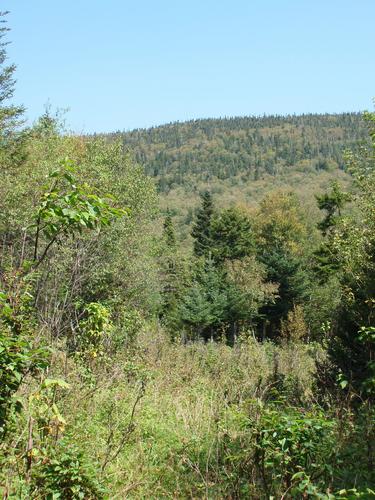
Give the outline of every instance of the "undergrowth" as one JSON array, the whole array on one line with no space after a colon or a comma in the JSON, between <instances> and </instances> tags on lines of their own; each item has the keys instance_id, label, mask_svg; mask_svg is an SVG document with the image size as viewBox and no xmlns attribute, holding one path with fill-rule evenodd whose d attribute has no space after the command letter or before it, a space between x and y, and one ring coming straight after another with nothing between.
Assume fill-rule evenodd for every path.
<instances>
[{"instance_id":1,"label":"undergrowth","mask_svg":"<svg viewBox=\"0 0 375 500\"><path fill-rule=\"evenodd\" d=\"M0 476L2 493L5 498L318 498L372 498L370 488L374 481L368 449L363 444L371 441L371 410L357 415L342 402L340 413L328 401L324 408L315 401L316 361L325 361L325 352L318 345L260 343L246 335L233 349L222 343L172 344L161 331L154 327L143 333L125 349L92 364L89 377L83 373L77 358L67 357L62 346L55 346L48 379L30 381L18 395L24 405L23 414L14 418L3 456Z\"/></svg>"}]
</instances>

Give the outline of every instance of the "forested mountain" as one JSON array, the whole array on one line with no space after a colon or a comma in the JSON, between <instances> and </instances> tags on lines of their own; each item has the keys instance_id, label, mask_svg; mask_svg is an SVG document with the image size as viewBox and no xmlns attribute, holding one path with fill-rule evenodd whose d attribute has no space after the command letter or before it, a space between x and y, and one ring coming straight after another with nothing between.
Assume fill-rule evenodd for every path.
<instances>
[{"instance_id":1,"label":"forested mountain","mask_svg":"<svg viewBox=\"0 0 375 500\"><path fill-rule=\"evenodd\" d=\"M367 134L359 113L343 113L341 114L309 114L298 116L235 117L231 118L194 120L182 123L178 122L147 129L138 129L130 132L110 134L109 137L121 137L125 146L133 152L136 161L145 167L146 173L157 178L159 190L164 193L182 184L188 189L200 182L220 180L237 177L238 182L256 181L267 175L276 176L296 171L307 173L344 169L343 151L348 148L352 149Z\"/></svg>"}]
</instances>

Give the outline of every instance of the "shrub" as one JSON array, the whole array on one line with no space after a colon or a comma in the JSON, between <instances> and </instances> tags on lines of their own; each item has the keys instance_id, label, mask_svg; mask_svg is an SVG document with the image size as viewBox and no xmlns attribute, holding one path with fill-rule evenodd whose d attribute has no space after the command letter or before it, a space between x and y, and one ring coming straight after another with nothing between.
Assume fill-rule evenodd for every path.
<instances>
[{"instance_id":1,"label":"shrub","mask_svg":"<svg viewBox=\"0 0 375 500\"><path fill-rule=\"evenodd\" d=\"M70 444L65 438L56 445L45 450L43 455L33 470L30 491L30 498L60 499L64 500L83 499L88 500L93 499L98 500L104 498L105 492L103 488L96 479L97 472L77 446Z\"/></svg>"}]
</instances>

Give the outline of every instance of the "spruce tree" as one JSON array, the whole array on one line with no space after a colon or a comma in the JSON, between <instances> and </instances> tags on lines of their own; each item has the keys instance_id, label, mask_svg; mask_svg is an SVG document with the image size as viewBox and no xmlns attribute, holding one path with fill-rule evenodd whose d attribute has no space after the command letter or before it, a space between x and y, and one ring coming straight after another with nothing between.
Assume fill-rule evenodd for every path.
<instances>
[{"instance_id":1,"label":"spruce tree","mask_svg":"<svg viewBox=\"0 0 375 500\"><path fill-rule=\"evenodd\" d=\"M244 258L254 253L254 238L250 220L243 212L236 208L232 208L221 211L219 215L213 218L211 229L212 255L216 263L221 263L227 260L235 260Z\"/></svg>"},{"instance_id":2,"label":"spruce tree","mask_svg":"<svg viewBox=\"0 0 375 500\"><path fill-rule=\"evenodd\" d=\"M12 98L14 93L15 85L14 73L16 68L15 64L7 64L7 58L6 47L8 43L4 39L9 29L5 25L7 12L0 12L0 162L4 171L7 171L20 165L24 160L26 155L25 146L26 133L20 132L18 129L22 122L21 118L24 111L23 106L17 106L9 102Z\"/></svg>"},{"instance_id":3,"label":"spruce tree","mask_svg":"<svg viewBox=\"0 0 375 500\"><path fill-rule=\"evenodd\" d=\"M308 274L304 269L303 262L299 257L295 256L282 247L275 247L274 250L260 256L260 261L265 265L267 274L267 281L279 284L277 297L275 301L266 305L261 308L261 313L266 318L269 325L268 335L272 337L279 333L281 322L296 305L304 302L308 294L309 284Z\"/></svg>"},{"instance_id":4,"label":"spruce tree","mask_svg":"<svg viewBox=\"0 0 375 500\"><path fill-rule=\"evenodd\" d=\"M288 312L293 309L295 305L303 303L308 294L309 284L309 277L306 271L306 265L302 256L307 244L307 227L304 215L299 200L294 193L287 191L277 191L268 195L262 200L258 216L258 243L257 247L258 259L265 267L267 281L278 284L278 293L273 303L269 303L260 310L265 319L262 336L276 337L280 331L280 323L282 319L286 319Z\"/></svg>"},{"instance_id":5,"label":"spruce tree","mask_svg":"<svg viewBox=\"0 0 375 500\"><path fill-rule=\"evenodd\" d=\"M175 249L176 245L176 237L174 228L170 211L168 210L166 216L164 220L163 229L163 234L164 240L168 248L173 249Z\"/></svg>"},{"instance_id":6,"label":"spruce tree","mask_svg":"<svg viewBox=\"0 0 375 500\"><path fill-rule=\"evenodd\" d=\"M341 212L347 202L350 201L350 195L347 193L341 190L339 185L336 180L332 185L331 191L322 195L316 195L317 202L319 209L326 211L326 215L322 221L318 225L318 227L321 231L324 237L325 236L330 233L334 228L337 222L337 218L341 216Z\"/></svg>"},{"instance_id":7,"label":"spruce tree","mask_svg":"<svg viewBox=\"0 0 375 500\"><path fill-rule=\"evenodd\" d=\"M215 266L214 261L209 257L205 262L197 267L191 286L187 289L180 302L178 310L182 326L188 327L191 331L202 337L206 340L213 339L217 336L218 329L222 326L227 314L228 300L224 273Z\"/></svg>"},{"instance_id":8,"label":"spruce tree","mask_svg":"<svg viewBox=\"0 0 375 500\"><path fill-rule=\"evenodd\" d=\"M214 211L212 197L209 191L206 191L201 195L202 205L198 211L195 224L193 226L191 234L194 239L194 252L196 256L209 256L212 247L211 230L211 224Z\"/></svg>"},{"instance_id":9,"label":"spruce tree","mask_svg":"<svg viewBox=\"0 0 375 500\"><path fill-rule=\"evenodd\" d=\"M331 191L318 196L317 194L316 198L319 209L325 211L325 217L318 223L317 227L321 232L324 240L319 247L313 254L313 269L318 278L321 283L327 282L331 276L337 273L340 269L340 259L337 253L337 249L334 243L335 230L340 220L342 211L346 203L350 201L350 197L349 193L343 192L340 188L337 182L333 181Z\"/></svg>"},{"instance_id":10,"label":"spruce tree","mask_svg":"<svg viewBox=\"0 0 375 500\"><path fill-rule=\"evenodd\" d=\"M178 322L177 313L177 304L186 285L186 276L184 260L178 250L175 230L170 212L168 211L163 223L162 249L161 262L160 268L162 272L162 300L160 314L164 324L168 326L172 331Z\"/></svg>"},{"instance_id":11,"label":"spruce tree","mask_svg":"<svg viewBox=\"0 0 375 500\"><path fill-rule=\"evenodd\" d=\"M0 130L1 146L3 147L6 140L20 123L20 118L25 109L21 106L16 106L8 103L11 98L13 97L15 85L14 75L16 67L14 64L6 64L7 57L6 48L8 43L3 40L9 30L10 29L3 25L6 23L5 17L9 12L0 12Z\"/></svg>"}]
</instances>

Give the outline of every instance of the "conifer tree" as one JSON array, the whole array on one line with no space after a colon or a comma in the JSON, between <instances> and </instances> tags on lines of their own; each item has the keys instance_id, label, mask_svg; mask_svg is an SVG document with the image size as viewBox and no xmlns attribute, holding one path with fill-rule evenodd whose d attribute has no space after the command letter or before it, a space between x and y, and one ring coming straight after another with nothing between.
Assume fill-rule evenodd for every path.
<instances>
[{"instance_id":1,"label":"conifer tree","mask_svg":"<svg viewBox=\"0 0 375 500\"><path fill-rule=\"evenodd\" d=\"M4 39L9 29L5 25L6 22L5 17L9 12L0 12L0 162L4 172L16 167L24 161L26 154L24 146L25 144L26 133L20 132L18 129L22 122L21 118L25 109L21 106L16 106L10 102L13 96L15 87L15 82L14 75L16 67L14 64L7 64L7 56L6 47L8 43Z\"/></svg>"},{"instance_id":2,"label":"conifer tree","mask_svg":"<svg viewBox=\"0 0 375 500\"><path fill-rule=\"evenodd\" d=\"M163 233L164 239L166 244L169 249L175 249L176 245L176 237L174 228L170 211L168 210L166 216L164 220L163 229Z\"/></svg>"},{"instance_id":3,"label":"conifer tree","mask_svg":"<svg viewBox=\"0 0 375 500\"><path fill-rule=\"evenodd\" d=\"M333 182L331 190L332 191L316 196L318 207L326 212L326 214L322 221L318 223L317 227L322 233L324 240L317 250L314 253L314 270L321 283L327 282L330 277L340 269L340 260L337 254L337 250L333 242L335 233L335 229L340 219L344 205L350 201L350 197L349 193L343 192L337 182Z\"/></svg>"},{"instance_id":4,"label":"conifer tree","mask_svg":"<svg viewBox=\"0 0 375 500\"><path fill-rule=\"evenodd\" d=\"M170 211L168 210L167 214L164 220L163 227L163 246L161 267L163 284L161 310L160 314L165 324L172 328L176 321L176 309L178 300L182 293L185 282L185 268L183 259L178 251L175 231Z\"/></svg>"},{"instance_id":5,"label":"conifer tree","mask_svg":"<svg viewBox=\"0 0 375 500\"><path fill-rule=\"evenodd\" d=\"M280 321L286 318L289 311L293 309L295 305L300 304L304 301L307 295L309 286L305 263L302 258L303 249L306 242L307 229L302 210L298 199L294 193L281 191L277 191L266 196L262 202L258 216L258 259L265 267L267 281L278 284L278 296L274 302L262 307L261 312L266 319L263 330L263 336L267 334L272 337L280 333ZM266 321L269 326L266 332Z\"/></svg>"},{"instance_id":6,"label":"conifer tree","mask_svg":"<svg viewBox=\"0 0 375 500\"><path fill-rule=\"evenodd\" d=\"M179 315L182 325L189 328L207 340L216 336L218 328L222 325L226 317L227 312L228 300L225 279L222 271L216 267L214 261L209 257L196 271L192 285L186 291L179 305Z\"/></svg>"},{"instance_id":7,"label":"conifer tree","mask_svg":"<svg viewBox=\"0 0 375 500\"><path fill-rule=\"evenodd\" d=\"M260 261L265 265L267 272L267 280L278 285L278 296L275 301L264 306L261 311L270 326L268 334L272 337L279 332L281 320L286 318L289 311L293 310L295 305L303 303L308 294L309 284L307 272L303 268L302 261L282 247L275 247L275 249L260 256Z\"/></svg>"},{"instance_id":8,"label":"conifer tree","mask_svg":"<svg viewBox=\"0 0 375 500\"><path fill-rule=\"evenodd\" d=\"M3 25L6 23L5 17L9 12L0 12L0 128L1 146L4 146L4 140L6 140L20 122L20 118L24 110L23 106L16 106L7 102L13 97L15 85L14 73L16 68L17 67L13 64L6 65L7 56L6 49L7 42L3 41L4 38L9 30L10 29Z\"/></svg>"},{"instance_id":9,"label":"conifer tree","mask_svg":"<svg viewBox=\"0 0 375 500\"><path fill-rule=\"evenodd\" d=\"M237 208L230 208L225 210L213 218L211 229L212 255L216 263L221 263L225 260L234 260L241 259L250 255L254 252L254 239L251 224L249 218Z\"/></svg>"},{"instance_id":10,"label":"conifer tree","mask_svg":"<svg viewBox=\"0 0 375 500\"><path fill-rule=\"evenodd\" d=\"M194 239L194 252L196 256L209 256L212 247L211 230L211 224L214 211L212 197L209 191L205 191L201 196L202 201L202 205L197 214L195 223L191 233Z\"/></svg>"},{"instance_id":11,"label":"conifer tree","mask_svg":"<svg viewBox=\"0 0 375 500\"><path fill-rule=\"evenodd\" d=\"M331 191L322 195L317 195L316 197L319 209L326 211L326 215L324 219L318 224L318 228L319 228L324 236L331 232L335 225L337 221L337 217L341 217L341 212L346 203L350 200L350 195L347 193L341 190L339 185L336 180L332 185Z\"/></svg>"}]
</instances>

